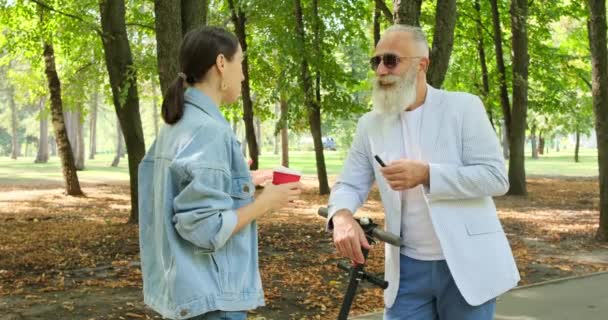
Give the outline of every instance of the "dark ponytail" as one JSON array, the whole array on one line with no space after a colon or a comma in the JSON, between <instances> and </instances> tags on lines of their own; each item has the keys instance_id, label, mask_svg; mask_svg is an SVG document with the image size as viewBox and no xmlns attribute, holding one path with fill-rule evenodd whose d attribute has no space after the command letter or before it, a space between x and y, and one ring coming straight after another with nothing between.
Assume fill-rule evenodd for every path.
<instances>
[{"instance_id":1,"label":"dark ponytail","mask_svg":"<svg viewBox=\"0 0 608 320\"><path fill-rule=\"evenodd\" d=\"M170 85L167 89L162 105L161 112L162 117L164 121L168 124L173 124L177 122L182 118L184 109L184 80L178 76Z\"/></svg>"},{"instance_id":2,"label":"dark ponytail","mask_svg":"<svg viewBox=\"0 0 608 320\"><path fill-rule=\"evenodd\" d=\"M238 50L239 44L238 38L230 32L222 28L218 27L205 26L190 31L185 35L180 48L179 59L180 71L175 79L167 89L162 104L162 117L166 124L175 124L182 118L184 111L184 101L185 83L193 85L203 80L206 74L216 63L217 55L222 54L230 61Z\"/></svg>"}]
</instances>

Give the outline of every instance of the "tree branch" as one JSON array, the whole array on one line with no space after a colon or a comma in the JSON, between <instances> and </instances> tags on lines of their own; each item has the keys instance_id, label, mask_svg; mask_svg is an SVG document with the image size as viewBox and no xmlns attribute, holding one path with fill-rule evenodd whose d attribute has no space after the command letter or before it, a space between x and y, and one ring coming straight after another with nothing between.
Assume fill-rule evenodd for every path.
<instances>
[{"instance_id":1,"label":"tree branch","mask_svg":"<svg viewBox=\"0 0 608 320\"><path fill-rule=\"evenodd\" d=\"M53 7L40 0L29 0L32 2L37 4L46 9L50 11L55 12L67 17L77 20L86 24L87 25L98 34L102 37L103 33L102 30L95 24L85 20L81 17L76 15L64 12Z\"/></svg>"},{"instance_id":2,"label":"tree branch","mask_svg":"<svg viewBox=\"0 0 608 320\"><path fill-rule=\"evenodd\" d=\"M386 4L384 0L375 0L376 5L382 12L388 21L392 24L394 23L393 16L390 10Z\"/></svg>"},{"instance_id":3,"label":"tree branch","mask_svg":"<svg viewBox=\"0 0 608 320\"><path fill-rule=\"evenodd\" d=\"M493 39L494 38L494 34L478 19L477 18L470 15L463 11L459 11L459 14L466 16L466 17L475 22L479 24L482 28L488 35L489 37Z\"/></svg>"},{"instance_id":4,"label":"tree branch","mask_svg":"<svg viewBox=\"0 0 608 320\"><path fill-rule=\"evenodd\" d=\"M128 22L130 23L126 23L126 26L132 26L139 27L144 29L148 29L154 31L155 31L155 27L153 26L138 23L132 22Z\"/></svg>"}]
</instances>

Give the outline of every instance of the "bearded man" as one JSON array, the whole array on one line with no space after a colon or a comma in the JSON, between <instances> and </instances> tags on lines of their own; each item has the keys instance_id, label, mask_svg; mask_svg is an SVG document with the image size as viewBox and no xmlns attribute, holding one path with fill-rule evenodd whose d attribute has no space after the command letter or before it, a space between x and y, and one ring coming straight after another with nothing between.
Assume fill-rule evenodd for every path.
<instances>
[{"instance_id":1,"label":"bearded man","mask_svg":"<svg viewBox=\"0 0 608 320\"><path fill-rule=\"evenodd\" d=\"M425 35L419 28L401 25L388 28L378 43L370 62L375 74L373 93L373 110L361 118L340 178L332 189L329 204L328 229L333 231L334 242L339 253L357 263L364 263L361 247L370 248L362 230L352 216L365 201L373 182L377 183L385 213L385 230L402 237L402 247L385 245L385 279L390 284L384 293L385 319L450 319L462 320L493 319L496 297L517 285L520 278L509 244L498 218L492 197L504 194L508 189L508 181L497 137L490 124L481 100L475 95L435 89L426 83L426 73L429 65L428 46ZM377 155L387 166L375 160Z\"/></svg>"}]
</instances>

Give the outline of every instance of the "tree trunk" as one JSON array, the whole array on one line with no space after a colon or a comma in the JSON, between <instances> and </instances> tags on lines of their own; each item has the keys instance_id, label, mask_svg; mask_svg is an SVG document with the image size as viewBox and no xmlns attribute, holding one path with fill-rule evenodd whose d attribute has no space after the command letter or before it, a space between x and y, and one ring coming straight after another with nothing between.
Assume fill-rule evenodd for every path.
<instances>
[{"instance_id":1,"label":"tree trunk","mask_svg":"<svg viewBox=\"0 0 608 320\"><path fill-rule=\"evenodd\" d=\"M527 195L526 178L524 162L525 162L524 152L527 110L528 96L528 67L529 63L527 29L528 0L513 0L511 3L511 18L513 62L513 95L512 118L510 137L509 182L510 182L509 195Z\"/></svg>"},{"instance_id":2,"label":"tree trunk","mask_svg":"<svg viewBox=\"0 0 608 320\"><path fill-rule=\"evenodd\" d=\"M258 155L260 155L262 154L261 149L262 151L263 140L262 135L261 120L257 117L254 118L255 130L256 142L258 146Z\"/></svg>"},{"instance_id":3,"label":"tree trunk","mask_svg":"<svg viewBox=\"0 0 608 320\"><path fill-rule=\"evenodd\" d=\"M154 0L154 5L157 52L157 61L160 85L163 97L168 87L177 77L179 71L178 61L180 44L182 39L182 16L181 1Z\"/></svg>"},{"instance_id":4,"label":"tree trunk","mask_svg":"<svg viewBox=\"0 0 608 320\"><path fill-rule=\"evenodd\" d=\"M499 91L500 99L504 120L507 138L511 136L511 117L512 117L507 85L506 80L506 70L504 61L504 57L502 45L502 34L499 14L497 0L490 0L492 11L494 42L496 54L496 61L499 79ZM503 149L508 153L509 148ZM506 154L505 158L509 158L509 154Z\"/></svg>"},{"instance_id":5,"label":"tree trunk","mask_svg":"<svg viewBox=\"0 0 608 320\"><path fill-rule=\"evenodd\" d=\"M430 63L427 75L427 81L432 87L441 88L443 82L449 66L450 57L453 47L455 26L457 13L456 8L456 0L437 0L436 17L432 49L430 53Z\"/></svg>"},{"instance_id":6,"label":"tree trunk","mask_svg":"<svg viewBox=\"0 0 608 320\"><path fill-rule=\"evenodd\" d=\"M53 156L57 156L57 146L56 141L53 135L49 139L50 151L50 155Z\"/></svg>"},{"instance_id":7,"label":"tree trunk","mask_svg":"<svg viewBox=\"0 0 608 320\"><path fill-rule=\"evenodd\" d=\"M68 110L67 110L63 112L63 113L65 121L65 125L69 142L72 149L72 153L76 158L77 150L76 132L75 127L75 120L74 111Z\"/></svg>"},{"instance_id":8,"label":"tree trunk","mask_svg":"<svg viewBox=\"0 0 608 320\"><path fill-rule=\"evenodd\" d=\"M420 26L420 16L421 10L422 0L393 0L394 13L393 14L394 24L403 24L413 26Z\"/></svg>"},{"instance_id":9,"label":"tree trunk","mask_svg":"<svg viewBox=\"0 0 608 320\"><path fill-rule=\"evenodd\" d=\"M84 168L85 150L83 129L83 122L81 118L81 106L79 106L79 110L76 112L74 112L75 118L74 126L75 130L75 139L76 143L75 152L75 165L78 171L85 169Z\"/></svg>"},{"instance_id":10,"label":"tree trunk","mask_svg":"<svg viewBox=\"0 0 608 320\"><path fill-rule=\"evenodd\" d=\"M488 67L487 66L483 30L481 9L480 5L479 0L475 0L473 5L476 12L477 22L476 27L478 39L477 39L479 59L482 72L482 84L481 93L486 109L487 114L494 131L496 131L496 127L494 123L492 108L489 102L488 96L490 92Z\"/></svg>"},{"instance_id":11,"label":"tree trunk","mask_svg":"<svg viewBox=\"0 0 608 320\"><path fill-rule=\"evenodd\" d=\"M53 45L45 41L44 46L43 54L45 62L45 72L48 82L51 103L52 121L58 149L62 165L66 188L66 194L74 196L82 196L83 193L80 187L71 146L67 135L62 112L63 108L61 96L61 87L59 78L56 71Z\"/></svg>"},{"instance_id":12,"label":"tree trunk","mask_svg":"<svg viewBox=\"0 0 608 320\"><path fill-rule=\"evenodd\" d=\"M308 116L310 128L313 139L316 159L317 173L319 184L319 193L322 195L329 194L330 191L328 183L323 151L321 127L320 101L315 100L315 92L309 70L305 46L305 35L301 5L300 0L294 0L296 27L297 44L302 55L301 59L301 76L300 80L306 105L308 110ZM318 9L318 5L317 0L313 0L313 15L315 19L315 24L319 24ZM316 36L315 42L320 41Z\"/></svg>"},{"instance_id":13,"label":"tree trunk","mask_svg":"<svg viewBox=\"0 0 608 320\"><path fill-rule=\"evenodd\" d=\"M580 132L577 128L576 133L576 138L575 149L574 160L577 164L579 162L579 158L580 140Z\"/></svg>"},{"instance_id":14,"label":"tree trunk","mask_svg":"<svg viewBox=\"0 0 608 320\"><path fill-rule=\"evenodd\" d=\"M598 153L599 176L600 198L600 214L599 225L596 238L601 241L608 241L608 72L607 32L606 17L606 4L605 0L588 0L590 15L588 23L589 39L592 58L592 68L593 88L592 90Z\"/></svg>"},{"instance_id":15,"label":"tree trunk","mask_svg":"<svg viewBox=\"0 0 608 320\"><path fill-rule=\"evenodd\" d=\"M505 119L501 120L501 135L503 154L504 159L509 159L509 152L508 131L504 120Z\"/></svg>"},{"instance_id":16,"label":"tree trunk","mask_svg":"<svg viewBox=\"0 0 608 320\"><path fill-rule=\"evenodd\" d=\"M281 118L285 120L282 121L281 136L281 144L282 158L281 162L284 167L289 167L289 152L288 129L287 119L288 115L288 107L287 103L285 99L281 99L280 104L281 114Z\"/></svg>"},{"instance_id":17,"label":"tree trunk","mask_svg":"<svg viewBox=\"0 0 608 320\"><path fill-rule=\"evenodd\" d=\"M250 82L248 60L247 54L245 56L242 63L244 78L242 85L243 117L245 125L246 138L248 146L250 159L252 160L250 167L251 170L258 170L258 161L259 151L257 142L255 136L255 132L253 120L254 116L253 105L250 92ZM235 26L235 30L243 52L247 52L246 25L246 21L247 19L241 7L233 0L228 0L231 12L231 19Z\"/></svg>"},{"instance_id":18,"label":"tree trunk","mask_svg":"<svg viewBox=\"0 0 608 320\"><path fill-rule=\"evenodd\" d=\"M536 137L536 126L532 126L530 138L531 142L532 159L538 159L538 153Z\"/></svg>"},{"instance_id":19,"label":"tree trunk","mask_svg":"<svg viewBox=\"0 0 608 320\"><path fill-rule=\"evenodd\" d=\"M278 155L279 151L279 142L278 144L279 136L279 130L276 130L275 128L274 141L274 150L273 154L276 155ZM275 117L277 117L279 121L280 119L280 103L277 102L275 105Z\"/></svg>"},{"instance_id":20,"label":"tree trunk","mask_svg":"<svg viewBox=\"0 0 608 320\"><path fill-rule=\"evenodd\" d=\"M182 35L185 35L189 31L198 27L206 25L208 10L208 4L209 0L181 0L181 16L182 20L181 24L182 30Z\"/></svg>"},{"instance_id":21,"label":"tree trunk","mask_svg":"<svg viewBox=\"0 0 608 320\"><path fill-rule=\"evenodd\" d=\"M117 117L116 122L116 148L115 153L116 151L115 157L113 160L111 164L112 167L116 167L120 164L120 159L123 157L124 151L123 137L122 130L121 128L119 119Z\"/></svg>"},{"instance_id":22,"label":"tree trunk","mask_svg":"<svg viewBox=\"0 0 608 320\"><path fill-rule=\"evenodd\" d=\"M18 123L18 119L17 110L14 98L14 88L11 84L8 88L8 100L11 111L11 139L12 137L11 159L17 159L21 154L21 144L19 140Z\"/></svg>"},{"instance_id":23,"label":"tree trunk","mask_svg":"<svg viewBox=\"0 0 608 320\"><path fill-rule=\"evenodd\" d=\"M39 117L40 127L38 149L37 156L34 162L37 163L47 163L49 156L49 150L48 127L48 115L46 111L45 104L45 100L40 98L39 107Z\"/></svg>"},{"instance_id":24,"label":"tree trunk","mask_svg":"<svg viewBox=\"0 0 608 320\"><path fill-rule=\"evenodd\" d=\"M380 23L381 11L378 1L376 1L375 4L374 14L373 21L373 31L374 47L376 46L381 36L381 27Z\"/></svg>"},{"instance_id":25,"label":"tree trunk","mask_svg":"<svg viewBox=\"0 0 608 320\"><path fill-rule=\"evenodd\" d=\"M539 155L544 155L545 153L545 139L541 131L539 134L539 140L538 151Z\"/></svg>"},{"instance_id":26,"label":"tree trunk","mask_svg":"<svg viewBox=\"0 0 608 320\"><path fill-rule=\"evenodd\" d=\"M153 83L152 88L152 94L153 114L153 119L154 129L155 139L158 135L159 131L159 120L160 122L159 113L158 98L157 87Z\"/></svg>"},{"instance_id":27,"label":"tree trunk","mask_svg":"<svg viewBox=\"0 0 608 320\"><path fill-rule=\"evenodd\" d=\"M89 154L89 159L92 160L95 158L96 152L96 144L97 140L96 138L97 118L99 99L99 91L98 87L95 87L92 96L91 106L90 123L90 134L89 139L90 143Z\"/></svg>"},{"instance_id":28,"label":"tree trunk","mask_svg":"<svg viewBox=\"0 0 608 320\"><path fill-rule=\"evenodd\" d=\"M139 109L139 102L137 88L137 79L129 42L127 37L125 21L125 7L124 0L117 0L113 1L104 0L100 2L101 22L103 31L103 44L115 109L123 130L128 156L129 172L130 176L131 212L129 222L138 223L138 166L145 153L145 147L142 126Z\"/></svg>"}]
</instances>

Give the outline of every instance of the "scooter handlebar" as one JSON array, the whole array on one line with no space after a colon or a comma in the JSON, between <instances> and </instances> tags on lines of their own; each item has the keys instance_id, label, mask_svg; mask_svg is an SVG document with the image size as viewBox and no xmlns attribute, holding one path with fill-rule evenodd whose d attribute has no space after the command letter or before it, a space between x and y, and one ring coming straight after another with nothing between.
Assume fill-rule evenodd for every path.
<instances>
[{"instance_id":1,"label":"scooter handlebar","mask_svg":"<svg viewBox=\"0 0 608 320\"><path fill-rule=\"evenodd\" d=\"M401 244L401 239L397 236L389 232L384 231L380 228L377 227L372 230L372 236L377 239L395 246L399 247ZM328 209L325 207L320 207L318 210L318 215L327 218L328 214Z\"/></svg>"}]
</instances>

